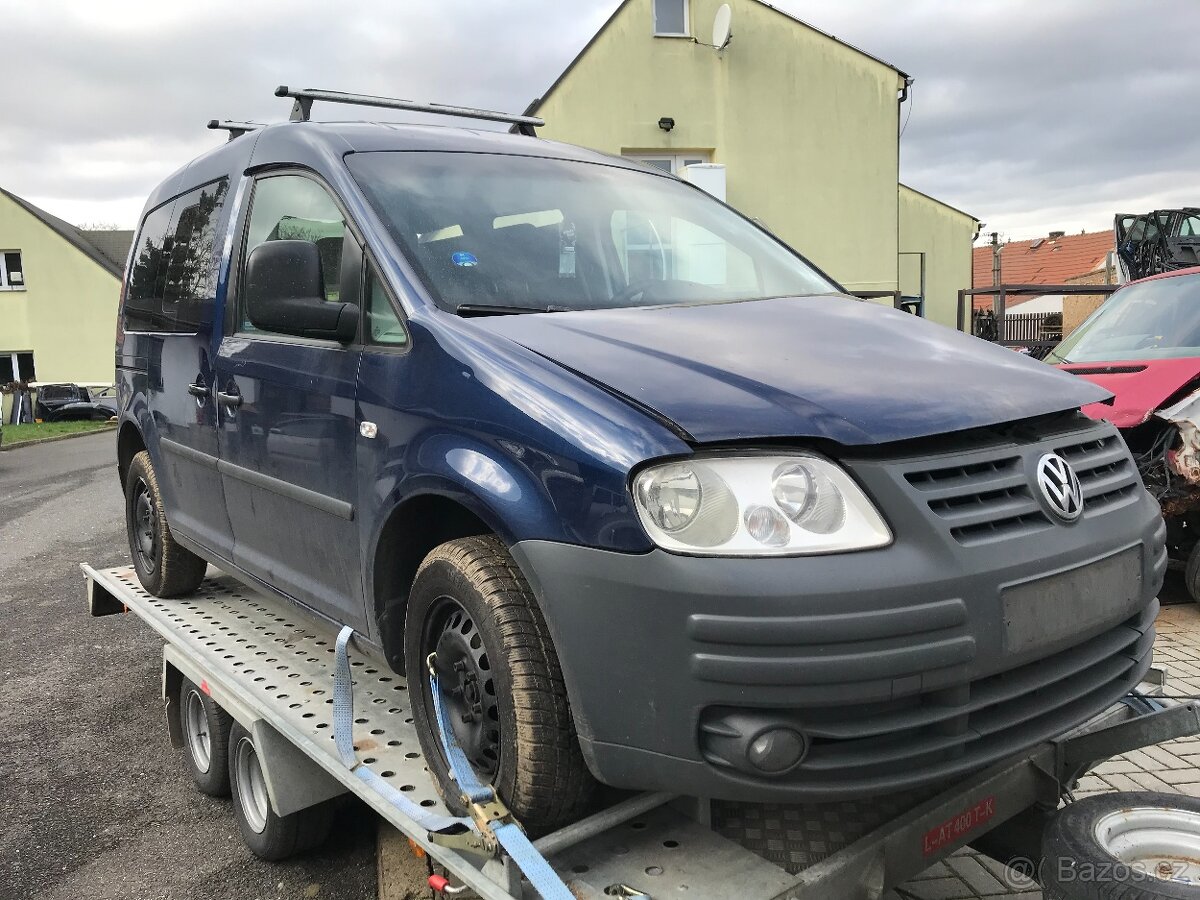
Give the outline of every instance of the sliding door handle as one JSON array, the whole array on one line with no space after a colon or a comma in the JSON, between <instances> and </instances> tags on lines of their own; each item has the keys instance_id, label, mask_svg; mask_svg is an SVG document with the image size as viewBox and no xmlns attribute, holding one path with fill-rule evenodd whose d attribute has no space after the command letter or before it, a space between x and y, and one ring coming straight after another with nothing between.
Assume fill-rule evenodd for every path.
<instances>
[{"instance_id":1,"label":"sliding door handle","mask_svg":"<svg viewBox=\"0 0 1200 900\"><path fill-rule=\"evenodd\" d=\"M216 396L217 402L224 406L236 408L242 404L243 400L242 395L217 391Z\"/></svg>"}]
</instances>

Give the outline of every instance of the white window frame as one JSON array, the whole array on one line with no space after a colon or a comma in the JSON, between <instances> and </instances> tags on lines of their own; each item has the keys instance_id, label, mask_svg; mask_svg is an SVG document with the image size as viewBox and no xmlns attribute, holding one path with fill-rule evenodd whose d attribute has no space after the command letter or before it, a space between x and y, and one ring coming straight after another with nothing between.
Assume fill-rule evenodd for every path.
<instances>
[{"instance_id":1,"label":"white window frame","mask_svg":"<svg viewBox=\"0 0 1200 900\"><path fill-rule=\"evenodd\" d=\"M665 160L671 162L670 173L678 177L682 177L682 170L686 165L711 163L711 153L707 151L694 151L696 152L673 153L624 153L623 157L636 161L646 163Z\"/></svg>"},{"instance_id":2,"label":"white window frame","mask_svg":"<svg viewBox=\"0 0 1200 900\"><path fill-rule=\"evenodd\" d=\"M24 260L22 251L18 249L9 249L5 250L0 250L0 291L23 291L27 288L24 276ZM5 254L14 253L21 255L21 263L22 267L21 272L22 278L21 282L14 284L10 283Z\"/></svg>"},{"instance_id":3,"label":"white window frame","mask_svg":"<svg viewBox=\"0 0 1200 900\"><path fill-rule=\"evenodd\" d=\"M691 38L690 5L690 0L683 0L684 14L684 28L683 32L672 32L660 31L658 25L658 0L652 0L652 12L654 20L654 36L659 37Z\"/></svg>"}]
</instances>

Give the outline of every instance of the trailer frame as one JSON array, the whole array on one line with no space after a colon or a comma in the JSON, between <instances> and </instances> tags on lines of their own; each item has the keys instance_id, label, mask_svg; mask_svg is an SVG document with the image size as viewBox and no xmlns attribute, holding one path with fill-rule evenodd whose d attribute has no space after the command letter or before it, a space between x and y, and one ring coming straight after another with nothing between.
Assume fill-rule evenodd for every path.
<instances>
[{"instance_id":1,"label":"trailer frame","mask_svg":"<svg viewBox=\"0 0 1200 900\"><path fill-rule=\"evenodd\" d=\"M771 833L740 843L722 834L713 802L661 793L635 795L534 842L575 896L587 900L618 896L652 898L686 892L690 900L722 900L734 895L756 900L874 900L970 843L1002 861L1019 857L1039 861L1041 830L1077 779L1097 762L1117 754L1200 732L1200 704L1147 699L1162 690L1162 674L1153 669L1137 692L1071 732L899 807L880 801L875 819L838 804L802 804L801 813L835 823L840 840L825 835L830 853L795 873L765 858L757 842L796 840L794 815ZM297 605L249 588L214 569L193 596L162 600L142 590L133 567L98 569L82 564L92 616L134 612L164 640L162 690L172 745L182 747L177 701L181 679L189 678L253 735L273 808L282 816L352 792L483 900L529 900L536 896L510 858L480 852L478 839L435 833L391 799L398 792L435 817L447 815L425 768L408 705L407 682L382 662L357 649L349 654L354 687L354 768L365 766L380 777L364 780L340 761L334 739L333 710L336 628Z\"/></svg>"}]
</instances>

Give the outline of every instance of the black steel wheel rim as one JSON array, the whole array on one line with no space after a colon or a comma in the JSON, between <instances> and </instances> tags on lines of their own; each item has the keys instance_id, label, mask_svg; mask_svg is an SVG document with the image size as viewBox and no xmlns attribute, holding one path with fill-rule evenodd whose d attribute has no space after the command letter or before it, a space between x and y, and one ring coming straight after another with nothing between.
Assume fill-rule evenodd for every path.
<instances>
[{"instance_id":1,"label":"black steel wheel rim","mask_svg":"<svg viewBox=\"0 0 1200 900\"><path fill-rule=\"evenodd\" d=\"M422 638L422 660L436 652L435 666L444 699L444 706L457 742L477 773L486 781L493 778L498 768L501 748L501 723L494 676L479 628L468 611L455 599L443 596L434 601L426 617ZM427 673L422 671L423 696L429 721L436 723Z\"/></svg>"},{"instance_id":2,"label":"black steel wheel rim","mask_svg":"<svg viewBox=\"0 0 1200 900\"><path fill-rule=\"evenodd\" d=\"M139 478L135 486L129 511L131 535L131 547L141 569L147 572L156 570L159 553L157 511L145 479Z\"/></svg>"}]
</instances>

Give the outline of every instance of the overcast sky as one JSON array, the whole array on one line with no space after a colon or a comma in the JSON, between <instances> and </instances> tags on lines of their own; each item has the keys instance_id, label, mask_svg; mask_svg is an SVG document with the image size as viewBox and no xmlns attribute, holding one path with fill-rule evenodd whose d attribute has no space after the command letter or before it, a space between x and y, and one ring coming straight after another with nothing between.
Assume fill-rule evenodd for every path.
<instances>
[{"instance_id":1,"label":"overcast sky","mask_svg":"<svg viewBox=\"0 0 1200 900\"><path fill-rule=\"evenodd\" d=\"M277 121L289 108L270 94L281 83L518 110L545 89L616 6L616 0L418 0L332 4L325 0L208 0L204 3L0 0L3 46L0 61L4 116L0 131L0 185L74 223L134 224L147 194L161 178L220 139L202 127L211 116ZM1055 227L1073 232L1111 227L1113 213L1200 203L1200 121L1196 92L1200 82L1200 3L1195 0L909 0L777 0L777 5L903 69L916 78L902 144L902 180L975 215L1010 239L1036 237Z\"/></svg>"}]
</instances>

